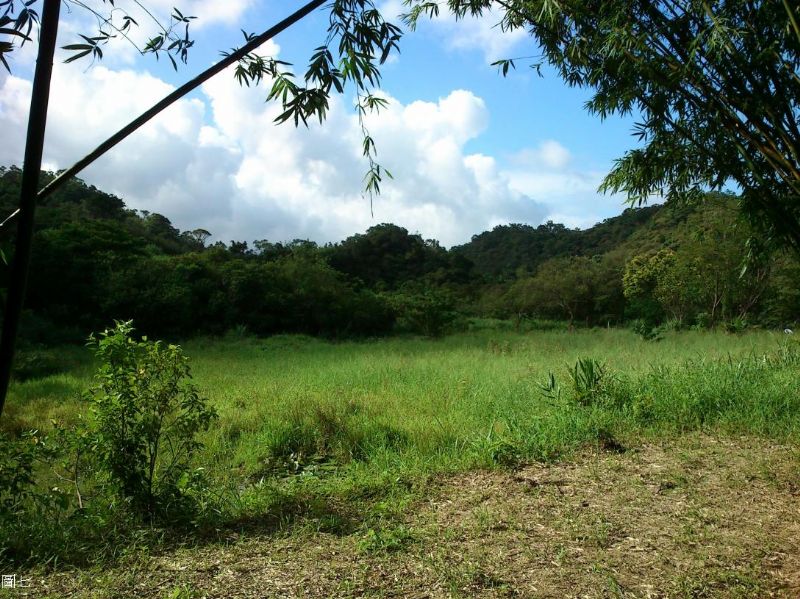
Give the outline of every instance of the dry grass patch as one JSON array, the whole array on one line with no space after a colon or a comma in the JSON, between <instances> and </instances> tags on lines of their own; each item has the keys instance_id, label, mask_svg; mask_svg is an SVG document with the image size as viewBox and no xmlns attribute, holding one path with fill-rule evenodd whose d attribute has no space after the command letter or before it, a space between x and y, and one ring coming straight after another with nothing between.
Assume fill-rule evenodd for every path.
<instances>
[{"instance_id":1,"label":"dry grass patch","mask_svg":"<svg viewBox=\"0 0 800 599\"><path fill-rule=\"evenodd\" d=\"M800 597L800 454L798 449L749 438L733 439L693 435L660 444L647 444L623 453L587 450L569 461L528 467L517 471L480 471L437 480L400 520L384 520L380 527L341 536L299 530L290 535L232 538L230 543L183 549L163 555L139 557L110 571L65 572L34 576L34 596L219 598L296 597Z\"/></svg>"}]
</instances>

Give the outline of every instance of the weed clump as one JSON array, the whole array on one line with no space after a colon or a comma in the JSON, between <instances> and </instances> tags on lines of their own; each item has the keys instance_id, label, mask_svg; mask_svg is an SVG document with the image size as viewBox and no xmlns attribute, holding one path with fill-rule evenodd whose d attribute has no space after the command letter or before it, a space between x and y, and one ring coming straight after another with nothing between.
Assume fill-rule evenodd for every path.
<instances>
[{"instance_id":1,"label":"weed clump","mask_svg":"<svg viewBox=\"0 0 800 599\"><path fill-rule=\"evenodd\" d=\"M369 528L358 544L359 551L363 553L388 553L401 551L405 549L416 540L415 534L406 526L402 524L392 527L381 527Z\"/></svg>"},{"instance_id":2,"label":"weed clump","mask_svg":"<svg viewBox=\"0 0 800 599\"><path fill-rule=\"evenodd\" d=\"M311 474L334 470L353 461L363 461L378 450L400 450L408 444L408 435L400 429L376 420L358 401L339 402L330 401L309 404L302 403L294 407L282 425L273 431L268 448L269 455L267 470L275 474Z\"/></svg>"},{"instance_id":3,"label":"weed clump","mask_svg":"<svg viewBox=\"0 0 800 599\"><path fill-rule=\"evenodd\" d=\"M615 378L602 363L592 358L580 358L573 366L568 369L570 399L577 404L583 406L590 406L607 399L610 393L612 384ZM560 400L562 396L562 388L558 383L554 374L551 370L545 383L538 385L543 396L552 400Z\"/></svg>"}]
</instances>

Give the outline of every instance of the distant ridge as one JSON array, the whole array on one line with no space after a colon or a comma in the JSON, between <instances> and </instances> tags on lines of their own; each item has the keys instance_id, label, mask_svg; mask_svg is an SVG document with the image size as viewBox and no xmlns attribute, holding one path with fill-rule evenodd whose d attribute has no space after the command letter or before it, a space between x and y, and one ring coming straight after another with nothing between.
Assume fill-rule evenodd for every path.
<instances>
[{"instance_id":1,"label":"distant ridge","mask_svg":"<svg viewBox=\"0 0 800 599\"><path fill-rule=\"evenodd\" d=\"M607 219L585 230L570 229L562 224L549 222L536 227L524 224L501 225L472 237L471 241L463 245L453 247L451 251L460 254L475 264L475 273L494 280L506 280L516 278L521 272L532 273L546 260L566 256L591 256L606 253L616 249L646 228L651 229L654 224L667 225L668 223L658 223L656 216L663 212L670 212L662 204L638 208L628 208L620 215Z\"/></svg>"}]
</instances>

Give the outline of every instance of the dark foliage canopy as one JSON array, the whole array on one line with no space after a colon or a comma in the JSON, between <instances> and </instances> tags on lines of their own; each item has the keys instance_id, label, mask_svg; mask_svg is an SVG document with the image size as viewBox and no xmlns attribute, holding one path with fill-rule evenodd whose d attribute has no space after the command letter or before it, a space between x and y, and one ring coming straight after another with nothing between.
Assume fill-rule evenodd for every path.
<instances>
[{"instance_id":1,"label":"dark foliage canopy","mask_svg":"<svg viewBox=\"0 0 800 599\"><path fill-rule=\"evenodd\" d=\"M583 231L551 223L536 227L520 224L505 225L474 236L470 243L448 250L397 225L383 224L334 244L320 246L308 240L211 243L209 230L180 231L164 215L128 209L122 200L75 179L43 202L37 220L28 302L21 329L26 344L76 342L118 320L134 320L140 333L172 339L237 330L257 334L302 333L336 338L406 332L437 336L469 317L572 319L576 324L609 324L643 317L655 322L670 318L716 324L741 315L767 325L791 324L800 312L800 275L798 263L783 254L751 267L743 279L740 274L749 227L736 217L735 197L719 195L697 206L656 206L632 209ZM0 168L0 210L8 210L16 201L22 171ZM642 293L623 294L625 275L651 281ZM651 264L662 250L670 254L669 267L650 274L640 266ZM13 235L0 238L0 247L7 259L13 251ZM8 270L0 268L0 292L6 292ZM54 174L41 173L46 183Z\"/></svg>"}]
</instances>

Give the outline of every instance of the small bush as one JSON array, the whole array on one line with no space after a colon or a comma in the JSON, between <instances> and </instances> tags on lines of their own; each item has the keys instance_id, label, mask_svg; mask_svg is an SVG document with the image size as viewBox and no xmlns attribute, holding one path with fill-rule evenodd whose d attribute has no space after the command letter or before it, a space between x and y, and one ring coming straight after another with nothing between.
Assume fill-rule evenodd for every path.
<instances>
[{"instance_id":1,"label":"small bush","mask_svg":"<svg viewBox=\"0 0 800 599\"><path fill-rule=\"evenodd\" d=\"M59 537L64 528L59 521L62 514L66 513L69 501L68 494L57 486L42 485L38 475L42 465L53 461L58 453L49 439L36 431L27 431L14 437L0 433L0 564L11 561L19 563L38 558L49 559L61 545Z\"/></svg>"},{"instance_id":2,"label":"small bush","mask_svg":"<svg viewBox=\"0 0 800 599\"><path fill-rule=\"evenodd\" d=\"M643 339L646 341L659 341L663 338L662 335L663 330L661 327L654 325L651 321L644 319L635 319L630 322L630 328Z\"/></svg>"},{"instance_id":3,"label":"small bush","mask_svg":"<svg viewBox=\"0 0 800 599\"><path fill-rule=\"evenodd\" d=\"M132 506L137 513L148 516L165 515L192 496L198 476L190 471L190 458L202 446L196 438L197 433L207 430L217 416L215 411L190 383L191 376L188 361L180 347L147 340L135 341L131 335L133 329L130 322L125 321L89 340L101 365L95 377L97 384L86 394L90 405L89 429L85 439L101 471L108 476L118 491Z\"/></svg>"},{"instance_id":4,"label":"small bush","mask_svg":"<svg viewBox=\"0 0 800 599\"><path fill-rule=\"evenodd\" d=\"M5 521L16 516L27 498L33 493L35 481L34 476L34 465L40 451L39 440L36 431L23 434L18 440L0 433L0 520Z\"/></svg>"}]
</instances>

